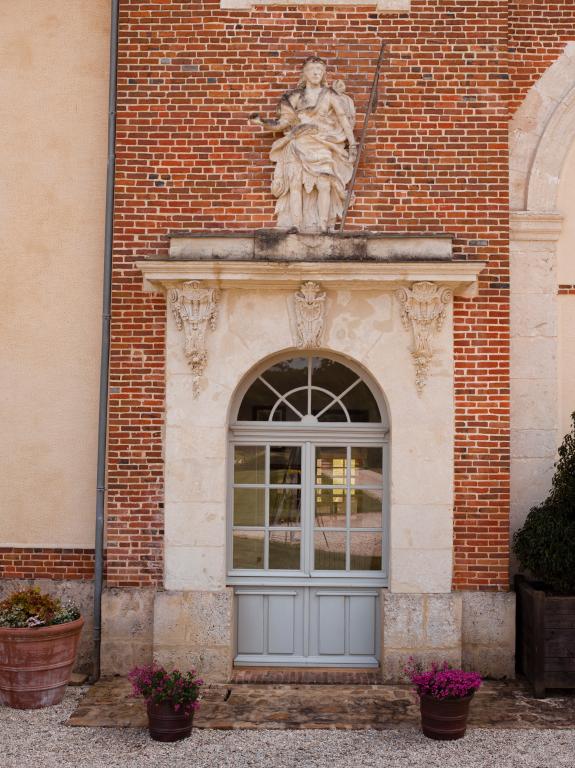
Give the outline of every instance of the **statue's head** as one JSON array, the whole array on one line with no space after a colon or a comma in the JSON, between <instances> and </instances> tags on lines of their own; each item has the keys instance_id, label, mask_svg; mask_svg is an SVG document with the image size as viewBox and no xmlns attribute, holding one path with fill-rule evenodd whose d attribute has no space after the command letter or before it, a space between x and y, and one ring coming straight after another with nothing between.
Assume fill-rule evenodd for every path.
<instances>
[{"instance_id":1,"label":"statue's head","mask_svg":"<svg viewBox=\"0 0 575 768\"><path fill-rule=\"evenodd\" d=\"M313 85L327 85L326 75L327 65L324 60L317 56L309 56L304 62L302 69L302 74L298 84L301 88L309 83Z\"/></svg>"}]
</instances>

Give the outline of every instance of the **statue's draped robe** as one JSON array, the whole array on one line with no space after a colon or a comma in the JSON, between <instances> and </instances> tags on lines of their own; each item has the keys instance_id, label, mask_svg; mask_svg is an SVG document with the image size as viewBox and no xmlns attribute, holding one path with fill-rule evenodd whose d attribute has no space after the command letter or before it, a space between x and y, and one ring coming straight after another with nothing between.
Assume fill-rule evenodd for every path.
<instances>
[{"instance_id":1,"label":"statue's draped robe","mask_svg":"<svg viewBox=\"0 0 575 768\"><path fill-rule=\"evenodd\" d=\"M290 208L290 189L294 184L302 187L303 209L303 231L320 231L317 203L317 181L322 177L330 181L331 197L328 226L331 230L343 211L346 193L346 186L352 176L353 166L346 148L347 139L338 115L331 105L331 99L338 99L352 127L354 123L355 114L352 99L328 87L323 87L314 106L298 106L304 101L302 88L282 96L279 107L280 121L289 123L290 127L283 137L273 143L270 154L272 161L276 163L272 188L272 192L277 198L276 210L278 227L288 229L295 226Z\"/></svg>"}]
</instances>

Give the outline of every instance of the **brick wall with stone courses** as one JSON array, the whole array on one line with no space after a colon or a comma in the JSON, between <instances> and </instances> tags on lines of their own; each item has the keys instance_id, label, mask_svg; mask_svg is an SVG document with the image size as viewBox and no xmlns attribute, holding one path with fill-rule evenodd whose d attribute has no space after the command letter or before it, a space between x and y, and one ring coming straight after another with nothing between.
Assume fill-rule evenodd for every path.
<instances>
[{"instance_id":1,"label":"brick wall with stone courses","mask_svg":"<svg viewBox=\"0 0 575 768\"><path fill-rule=\"evenodd\" d=\"M545 2L545 0L510 0L509 5L509 64L510 86L510 109L511 115L518 108L529 90L562 53L566 43L575 40L575 5L572 0L558 0L554 2Z\"/></svg>"},{"instance_id":2,"label":"brick wall with stone courses","mask_svg":"<svg viewBox=\"0 0 575 768\"><path fill-rule=\"evenodd\" d=\"M455 588L502 590L508 586L509 431L507 97L507 3L503 0L414 0L410 14L377 14L367 7L260 7L247 11L221 11L218 0L195 2L125 0L121 5L118 92L117 154L108 483L108 583L117 587L160 583L162 568L162 445L165 305L161 296L142 293L142 278L133 261L144 256L166 255L170 230L250 229L273 226L274 201L269 191L272 171L269 153L272 138L246 122L253 110L272 117L280 94L297 83L302 62L310 52L327 58L330 79L343 78L356 103L360 130L381 39L388 41L388 59L382 74L380 104L372 119L347 226L399 233L452 233L456 258L488 261L477 299L455 302L456 463Z\"/></svg>"},{"instance_id":3,"label":"brick wall with stone courses","mask_svg":"<svg viewBox=\"0 0 575 768\"><path fill-rule=\"evenodd\" d=\"M0 579L40 579L69 580L86 580L93 579L94 573L94 549L27 548L0 547Z\"/></svg>"}]
</instances>

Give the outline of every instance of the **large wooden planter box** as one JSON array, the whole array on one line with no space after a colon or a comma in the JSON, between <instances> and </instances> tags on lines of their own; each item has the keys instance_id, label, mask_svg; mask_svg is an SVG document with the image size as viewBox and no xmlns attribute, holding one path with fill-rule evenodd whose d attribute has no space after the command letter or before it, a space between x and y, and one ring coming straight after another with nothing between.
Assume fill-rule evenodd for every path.
<instances>
[{"instance_id":1,"label":"large wooden planter box","mask_svg":"<svg viewBox=\"0 0 575 768\"><path fill-rule=\"evenodd\" d=\"M575 596L548 596L539 584L527 582L524 577L516 576L515 585L517 596L517 653L521 669L534 688L536 697L544 697L546 688L575 688Z\"/></svg>"}]
</instances>

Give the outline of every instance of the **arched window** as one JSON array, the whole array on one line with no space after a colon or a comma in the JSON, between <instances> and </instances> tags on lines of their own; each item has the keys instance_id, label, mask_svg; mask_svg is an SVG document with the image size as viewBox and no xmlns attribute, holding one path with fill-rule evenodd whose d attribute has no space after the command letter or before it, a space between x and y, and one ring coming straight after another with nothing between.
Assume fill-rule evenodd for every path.
<instances>
[{"instance_id":1,"label":"arched window","mask_svg":"<svg viewBox=\"0 0 575 768\"><path fill-rule=\"evenodd\" d=\"M385 577L387 487L387 420L370 387L358 372L338 361L309 354L278 361L259 373L247 386L237 408L237 417L231 427L233 472L230 494L230 574L266 573L276 576L297 574L302 578L359 575Z\"/></svg>"},{"instance_id":2,"label":"arched window","mask_svg":"<svg viewBox=\"0 0 575 768\"><path fill-rule=\"evenodd\" d=\"M238 422L250 421L298 422L308 425L319 423L382 423L380 409L372 392L360 375L347 366L332 359L308 355L279 361L261 373L251 385L242 400L237 417Z\"/></svg>"}]
</instances>

